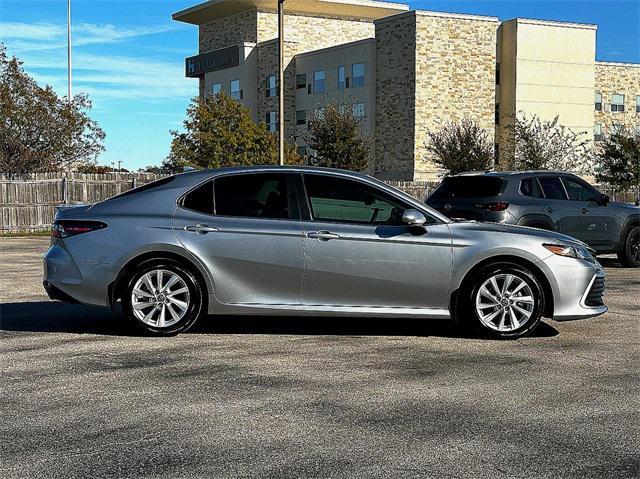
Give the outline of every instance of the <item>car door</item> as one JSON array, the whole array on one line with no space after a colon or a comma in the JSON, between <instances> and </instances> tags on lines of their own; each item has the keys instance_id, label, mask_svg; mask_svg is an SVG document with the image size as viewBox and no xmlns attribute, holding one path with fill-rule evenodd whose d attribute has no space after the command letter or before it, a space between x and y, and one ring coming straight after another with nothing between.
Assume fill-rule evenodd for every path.
<instances>
[{"instance_id":1,"label":"car door","mask_svg":"<svg viewBox=\"0 0 640 479\"><path fill-rule=\"evenodd\" d=\"M305 261L305 277L303 289L303 304L308 305L363 307L426 308L441 309L446 307L445 300L448 291L452 260L451 238L448 226L434 219L423 229L411 228L401 223L402 211L415 207L364 181L326 174L304 174L304 183L307 199L303 213Z\"/></svg>"},{"instance_id":2,"label":"car door","mask_svg":"<svg viewBox=\"0 0 640 479\"><path fill-rule=\"evenodd\" d=\"M555 230L564 234L575 237L580 233L580 211L577 202L568 198L564 187L558 175L546 175L537 177L544 193L545 198L542 200L538 200L543 210L542 212L550 218L554 224Z\"/></svg>"},{"instance_id":3,"label":"car door","mask_svg":"<svg viewBox=\"0 0 640 479\"><path fill-rule=\"evenodd\" d=\"M580 225L579 232L575 237L598 249L607 249L612 248L619 235L617 223L615 216L611 213L611 209L606 206L599 203L601 195L597 190L587 183L577 177L567 176L563 176L562 180L565 186L569 198L576 201L580 212Z\"/></svg>"},{"instance_id":4,"label":"car door","mask_svg":"<svg viewBox=\"0 0 640 479\"><path fill-rule=\"evenodd\" d=\"M302 230L293 174L268 172L220 175L194 189L182 198L173 218L173 228L180 242L206 265L212 276L216 300L226 304L301 304L301 287L304 268Z\"/></svg>"}]
</instances>

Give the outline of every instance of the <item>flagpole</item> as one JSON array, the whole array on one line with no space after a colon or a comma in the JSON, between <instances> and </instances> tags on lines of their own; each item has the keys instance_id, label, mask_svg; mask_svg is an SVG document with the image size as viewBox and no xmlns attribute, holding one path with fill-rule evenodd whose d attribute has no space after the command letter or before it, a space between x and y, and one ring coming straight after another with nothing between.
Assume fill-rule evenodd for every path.
<instances>
[{"instance_id":1,"label":"flagpole","mask_svg":"<svg viewBox=\"0 0 640 479\"><path fill-rule=\"evenodd\" d=\"M67 44L68 64L68 102L71 103L72 99L72 58L71 35L71 0L67 0L67 38L68 46Z\"/></svg>"}]
</instances>

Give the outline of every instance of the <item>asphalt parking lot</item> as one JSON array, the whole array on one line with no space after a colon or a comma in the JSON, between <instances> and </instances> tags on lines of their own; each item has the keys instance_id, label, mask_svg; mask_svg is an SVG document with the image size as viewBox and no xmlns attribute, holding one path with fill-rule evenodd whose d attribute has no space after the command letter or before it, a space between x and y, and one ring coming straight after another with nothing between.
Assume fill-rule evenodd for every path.
<instances>
[{"instance_id":1,"label":"asphalt parking lot","mask_svg":"<svg viewBox=\"0 0 640 479\"><path fill-rule=\"evenodd\" d=\"M546 321L534 336L516 341L490 341L468 337L442 321L393 320L209 317L192 331L174 338L138 338L121 318L99 309L48 301L42 287L41 257L49 238L0 238L0 391L0 478L151 477L155 478L208 477L347 477L452 477L640 477L640 271L620 268L613 259L606 259L609 314L594 319L564 323Z\"/></svg>"}]
</instances>

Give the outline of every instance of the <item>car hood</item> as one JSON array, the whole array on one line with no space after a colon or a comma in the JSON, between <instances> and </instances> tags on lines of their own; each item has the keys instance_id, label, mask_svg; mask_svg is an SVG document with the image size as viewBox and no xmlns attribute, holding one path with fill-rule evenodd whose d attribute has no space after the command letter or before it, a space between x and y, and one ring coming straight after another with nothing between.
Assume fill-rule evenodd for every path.
<instances>
[{"instance_id":1,"label":"car hood","mask_svg":"<svg viewBox=\"0 0 640 479\"><path fill-rule=\"evenodd\" d=\"M475 231L505 233L517 235L521 235L540 238L549 241L556 241L571 245L576 245L588 248L586 244L570 236L552 231L523 226L509 225L499 223L468 221L457 221L449 225L454 230L458 228L470 231Z\"/></svg>"},{"instance_id":2,"label":"car hood","mask_svg":"<svg viewBox=\"0 0 640 479\"><path fill-rule=\"evenodd\" d=\"M640 207L632 204L619 202L611 202L608 207L612 207L619 211L623 212L627 214L640 214Z\"/></svg>"}]
</instances>

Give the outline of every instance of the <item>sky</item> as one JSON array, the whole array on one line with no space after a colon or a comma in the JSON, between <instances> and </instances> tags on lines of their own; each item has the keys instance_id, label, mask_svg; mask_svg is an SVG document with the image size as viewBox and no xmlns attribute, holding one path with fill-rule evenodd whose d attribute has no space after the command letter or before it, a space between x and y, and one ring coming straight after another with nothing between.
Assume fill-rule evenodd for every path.
<instances>
[{"instance_id":1,"label":"sky","mask_svg":"<svg viewBox=\"0 0 640 479\"><path fill-rule=\"evenodd\" d=\"M184 78L184 58L197 53L197 27L172 21L170 14L197 3L201 0L72 0L73 38L73 93L88 93L94 105L90 114L106 132L105 151L97 161L105 166L121 161L124 168L134 170L149 165L159 165L168 154L171 140L170 130L180 129L188 103L198 92L198 80ZM408 2L412 8L450 12L497 16L502 20L520 17L598 24L596 60L640 63L640 1L598 0L594 1L480 0L473 1L434 0ZM67 88L66 25L66 0L0 0L0 41L6 45L9 56L14 55L24 62L23 68L41 84L49 84L61 95L66 95Z\"/></svg>"}]
</instances>

